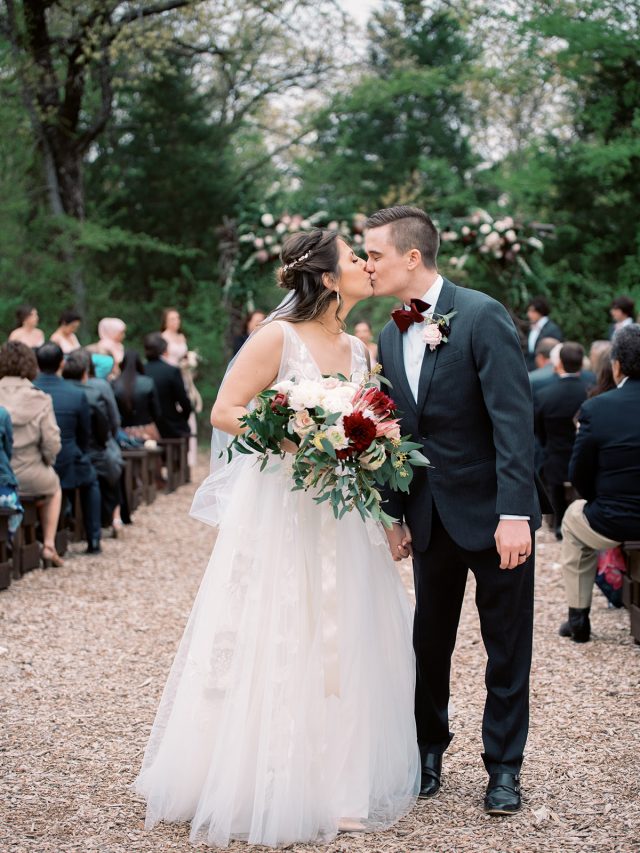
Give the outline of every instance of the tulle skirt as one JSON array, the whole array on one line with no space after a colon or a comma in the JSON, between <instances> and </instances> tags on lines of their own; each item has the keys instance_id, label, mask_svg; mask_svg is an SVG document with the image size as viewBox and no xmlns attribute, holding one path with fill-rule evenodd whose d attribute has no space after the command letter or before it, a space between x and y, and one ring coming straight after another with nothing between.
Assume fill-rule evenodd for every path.
<instances>
[{"instance_id":1,"label":"tulle skirt","mask_svg":"<svg viewBox=\"0 0 640 853\"><path fill-rule=\"evenodd\" d=\"M290 491L291 481L286 465L277 461L261 473L252 458L243 458L236 468L231 492L220 523L217 539L162 697L135 789L147 799L147 828L161 821L191 821L191 842L225 847L232 838L275 847L297 842L330 842L345 819L370 831L388 827L412 807L419 787L419 760L413 711L415 670L411 636L412 611L380 527L351 513L338 522L326 504L317 505L307 493Z\"/></svg>"}]
</instances>

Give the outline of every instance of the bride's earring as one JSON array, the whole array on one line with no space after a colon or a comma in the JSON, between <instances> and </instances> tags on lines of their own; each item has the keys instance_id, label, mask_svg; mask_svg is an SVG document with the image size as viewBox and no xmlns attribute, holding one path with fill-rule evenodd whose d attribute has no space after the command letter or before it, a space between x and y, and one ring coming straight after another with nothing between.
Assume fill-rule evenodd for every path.
<instances>
[{"instance_id":1,"label":"bride's earring","mask_svg":"<svg viewBox=\"0 0 640 853\"><path fill-rule=\"evenodd\" d=\"M337 304L337 310L339 310L341 303L341 299L339 289L337 286L335 292L336 292Z\"/></svg>"}]
</instances>

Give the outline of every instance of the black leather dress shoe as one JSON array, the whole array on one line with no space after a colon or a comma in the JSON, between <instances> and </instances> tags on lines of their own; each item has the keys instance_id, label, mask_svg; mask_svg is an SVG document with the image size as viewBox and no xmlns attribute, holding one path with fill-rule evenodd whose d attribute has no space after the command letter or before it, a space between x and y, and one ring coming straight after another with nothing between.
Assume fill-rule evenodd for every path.
<instances>
[{"instance_id":1,"label":"black leather dress shoe","mask_svg":"<svg viewBox=\"0 0 640 853\"><path fill-rule=\"evenodd\" d=\"M427 753L422 758L422 764L421 785L419 795L420 798L429 798L434 796L439 792L442 764L442 755Z\"/></svg>"},{"instance_id":2,"label":"black leather dress shoe","mask_svg":"<svg viewBox=\"0 0 640 853\"><path fill-rule=\"evenodd\" d=\"M491 815L512 815L521 808L521 793L519 775L506 772L491 773L484 800L484 806L485 812Z\"/></svg>"},{"instance_id":3,"label":"black leather dress shoe","mask_svg":"<svg viewBox=\"0 0 640 853\"><path fill-rule=\"evenodd\" d=\"M102 549L101 548L100 540L88 540L88 546L84 553L87 554L96 554L101 553Z\"/></svg>"}]
</instances>

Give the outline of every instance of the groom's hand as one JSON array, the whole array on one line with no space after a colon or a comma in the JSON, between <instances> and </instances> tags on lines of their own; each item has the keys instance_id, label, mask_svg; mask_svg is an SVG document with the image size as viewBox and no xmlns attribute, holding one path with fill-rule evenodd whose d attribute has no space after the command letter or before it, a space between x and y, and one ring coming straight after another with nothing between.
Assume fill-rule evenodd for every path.
<instances>
[{"instance_id":1,"label":"groom's hand","mask_svg":"<svg viewBox=\"0 0 640 853\"><path fill-rule=\"evenodd\" d=\"M532 548L531 531L527 520L502 519L498 524L495 535L496 546L500 559L500 569L513 569L522 564L529 558Z\"/></svg>"},{"instance_id":2,"label":"groom's hand","mask_svg":"<svg viewBox=\"0 0 640 853\"><path fill-rule=\"evenodd\" d=\"M411 534L408 527L395 521L390 529L385 528L386 533L392 558L395 561L400 561L412 555L411 538Z\"/></svg>"}]
</instances>

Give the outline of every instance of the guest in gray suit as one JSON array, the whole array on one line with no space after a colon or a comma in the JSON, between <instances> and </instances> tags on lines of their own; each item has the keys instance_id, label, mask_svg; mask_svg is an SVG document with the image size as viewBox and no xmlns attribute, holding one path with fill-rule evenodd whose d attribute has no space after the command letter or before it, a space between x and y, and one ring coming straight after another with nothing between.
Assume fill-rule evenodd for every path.
<instances>
[{"instance_id":1,"label":"guest in gray suit","mask_svg":"<svg viewBox=\"0 0 640 853\"><path fill-rule=\"evenodd\" d=\"M436 264L439 236L429 216L420 209L402 206L379 211L367 220L365 243L375 296L396 296L405 303L379 335L379 360L402 415L402 431L420 441L434 467L416 471L409 494L387 492L387 511L411 530L395 525L388 538L395 558L408 555L412 535L416 597L414 644L417 660L416 719L422 762L421 797L435 796L440 787L442 756L452 737L448 723L450 666L469 567L476 577L476 598L488 660L486 677L487 695L483 725L484 761L489 777L484 809L491 814L510 814L520 808L520 770L528 727L529 677L532 643L534 558L532 532L541 524L540 504L534 479L533 412L529 379L515 326L504 307L483 293L459 287L439 275Z\"/></svg>"}]
</instances>

